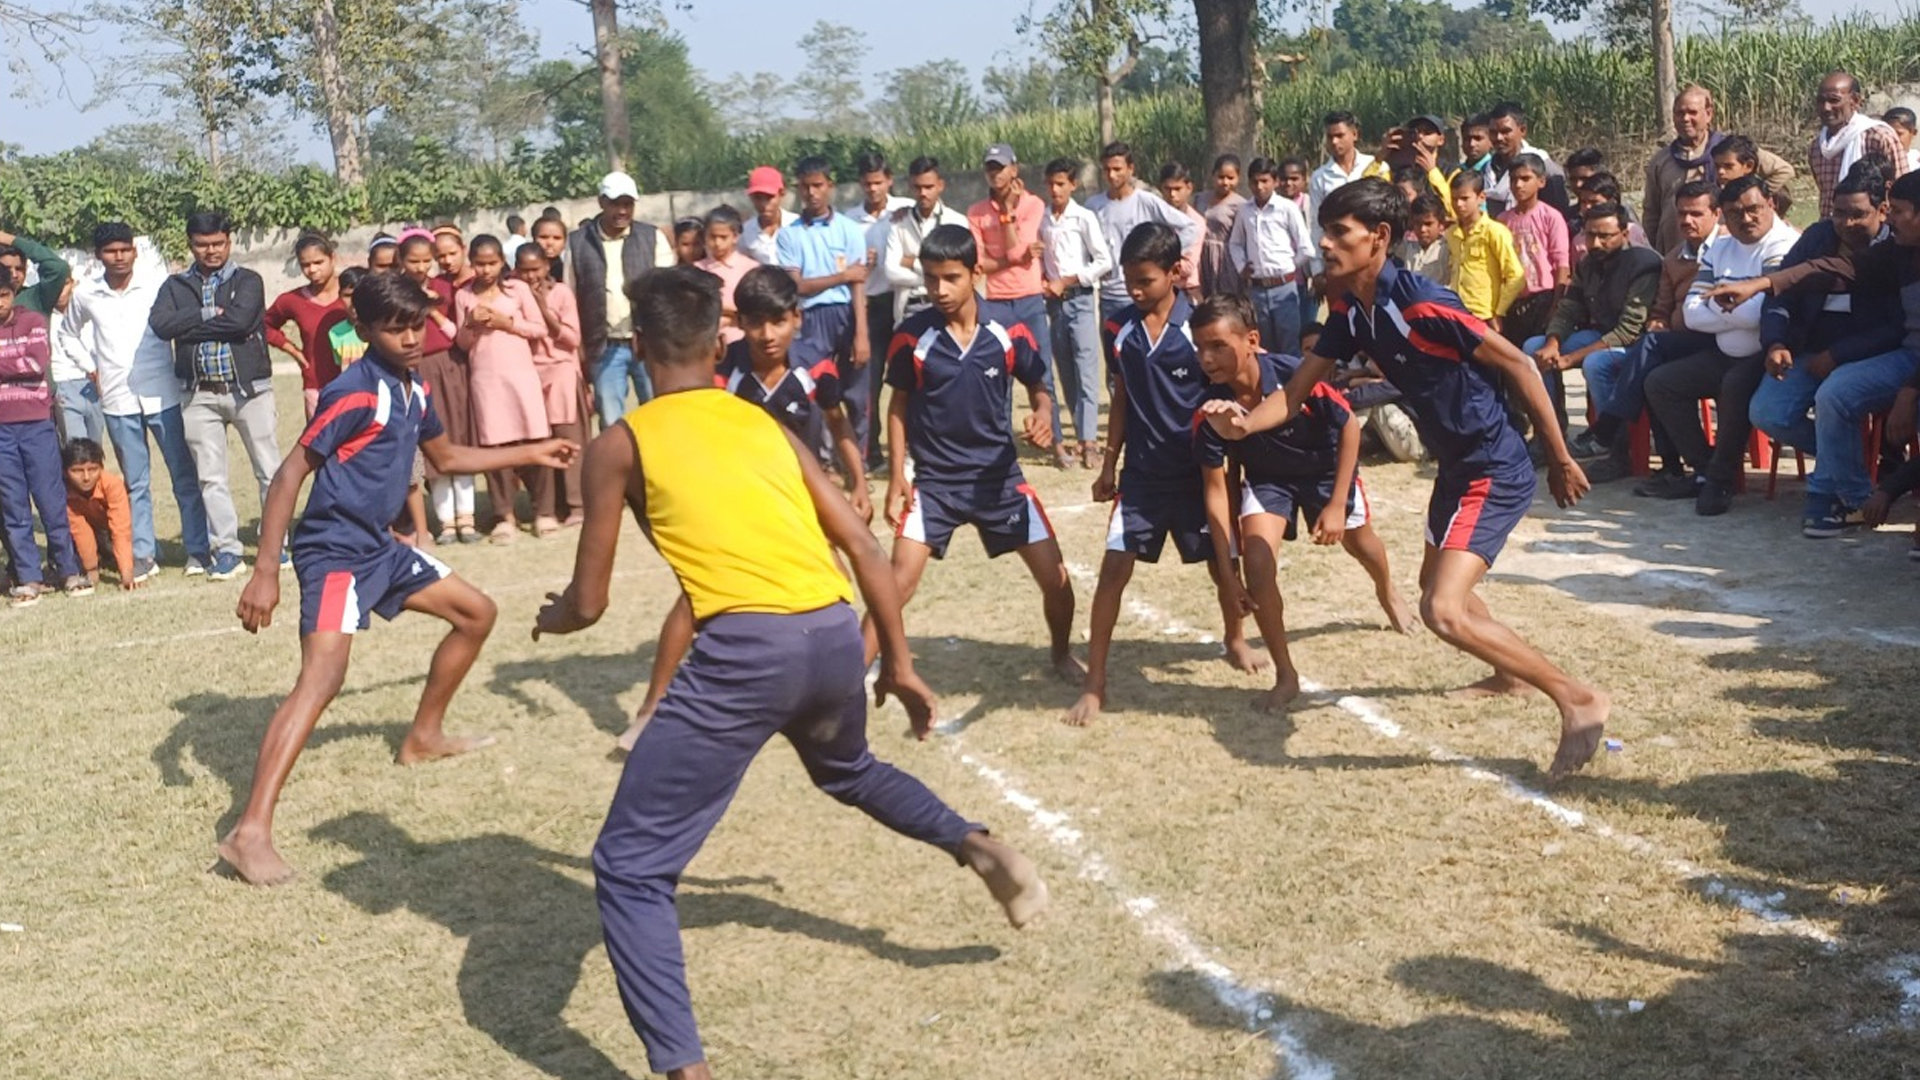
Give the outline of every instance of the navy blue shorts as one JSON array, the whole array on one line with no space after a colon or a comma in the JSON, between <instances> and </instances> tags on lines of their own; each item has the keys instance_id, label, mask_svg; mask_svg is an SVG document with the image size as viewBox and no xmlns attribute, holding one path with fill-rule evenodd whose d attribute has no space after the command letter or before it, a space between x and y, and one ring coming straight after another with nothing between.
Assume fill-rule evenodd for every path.
<instances>
[{"instance_id":1,"label":"navy blue shorts","mask_svg":"<svg viewBox=\"0 0 1920 1080\"><path fill-rule=\"evenodd\" d=\"M956 528L973 524L989 557L995 558L1029 545L1056 537L1036 492L1017 469L1005 479L972 486L915 486L910 493L908 507L895 536L927 545L936 559L943 558Z\"/></svg>"},{"instance_id":2,"label":"navy blue shorts","mask_svg":"<svg viewBox=\"0 0 1920 1080\"><path fill-rule=\"evenodd\" d=\"M802 322L789 347L789 361L792 366L810 369L821 360L831 358L843 367L852 359L854 320L850 303L820 305L802 310Z\"/></svg>"},{"instance_id":3,"label":"navy blue shorts","mask_svg":"<svg viewBox=\"0 0 1920 1080\"><path fill-rule=\"evenodd\" d=\"M1285 539L1295 540L1299 521L1304 518L1310 527L1333 498L1333 477L1328 475L1314 479L1286 479L1244 476L1240 513L1241 518L1264 513L1287 519ZM1348 494L1346 528L1353 531L1370 523L1370 503L1357 470Z\"/></svg>"},{"instance_id":4,"label":"navy blue shorts","mask_svg":"<svg viewBox=\"0 0 1920 1080\"><path fill-rule=\"evenodd\" d=\"M1156 563L1170 535L1183 563L1191 564L1212 559L1213 549L1206 515L1204 491L1200 484L1173 486L1127 485L1123 486L1111 511L1106 546L1107 552L1122 552L1149 563Z\"/></svg>"},{"instance_id":5,"label":"navy blue shorts","mask_svg":"<svg viewBox=\"0 0 1920 1080\"><path fill-rule=\"evenodd\" d=\"M1443 469L1437 477L1428 507L1426 543L1441 550L1470 550L1491 567L1513 529L1529 512L1538 481L1530 462L1491 470L1453 473Z\"/></svg>"},{"instance_id":6,"label":"navy blue shorts","mask_svg":"<svg viewBox=\"0 0 1920 1080\"><path fill-rule=\"evenodd\" d=\"M424 551L395 542L375 554L349 560L317 554L293 556L301 597L300 633L333 632L352 634L369 627L371 614L376 613L389 622L399 614L410 597L453 573L449 567Z\"/></svg>"}]
</instances>

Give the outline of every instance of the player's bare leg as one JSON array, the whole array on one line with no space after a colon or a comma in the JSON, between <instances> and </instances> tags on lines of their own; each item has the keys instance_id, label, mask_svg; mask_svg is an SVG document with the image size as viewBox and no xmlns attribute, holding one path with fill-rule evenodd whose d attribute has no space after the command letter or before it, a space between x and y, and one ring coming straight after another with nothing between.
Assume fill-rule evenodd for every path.
<instances>
[{"instance_id":1,"label":"player's bare leg","mask_svg":"<svg viewBox=\"0 0 1920 1080\"><path fill-rule=\"evenodd\" d=\"M995 899L1002 907L1011 925L1017 929L1024 928L1047 908L1050 900L1049 891L1033 863L1024 854L982 832L968 834L961 848L961 858L987 885Z\"/></svg>"},{"instance_id":2,"label":"player's bare leg","mask_svg":"<svg viewBox=\"0 0 1920 1080\"><path fill-rule=\"evenodd\" d=\"M932 554L932 549L925 543L898 536L891 553L891 563L903 611L915 593ZM879 651L878 637L870 618L863 618L862 625L865 663L869 668L878 657Z\"/></svg>"},{"instance_id":3,"label":"player's bare leg","mask_svg":"<svg viewBox=\"0 0 1920 1080\"><path fill-rule=\"evenodd\" d=\"M407 598L405 609L439 617L450 624L449 632L435 651L414 720L397 756L401 765L413 765L466 753L493 745L492 736L451 737L443 731L444 716L452 698L472 666L496 622L497 608L491 599L465 580L451 575Z\"/></svg>"},{"instance_id":4,"label":"player's bare leg","mask_svg":"<svg viewBox=\"0 0 1920 1080\"><path fill-rule=\"evenodd\" d=\"M1057 540L1050 538L1021 547L1018 552L1042 592L1044 615L1050 638L1050 661L1053 672L1063 681L1076 685L1084 684L1087 671L1072 654L1071 641L1075 604L1073 585Z\"/></svg>"},{"instance_id":5,"label":"player's bare leg","mask_svg":"<svg viewBox=\"0 0 1920 1080\"><path fill-rule=\"evenodd\" d=\"M1508 695L1524 695L1534 689L1511 674L1496 668L1492 674L1471 684L1447 692L1446 696L1456 700L1473 700ZM1420 576L1420 585L1423 597L1433 590L1438 564L1435 558L1437 550L1429 544L1425 549ZM1476 592L1469 594L1466 603L1473 606L1474 613L1483 618L1492 617Z\"/></svg>"},{"instance_id":6,"label":"player's bare leg","mask_svg":"<svg viewBox=\"0 0 1920 1080\"><path fill-rule=\"evenodd\" d=\"M1254 514L1241 518L1242 560L1247 589L1255 604L1254 617L1271 658L1275 674L1275 686L1255 700L1256 707L1269 712L1284 713L1300 692L1300 678L1291 657L1284 618L1284 600L1278 584L1278 549L1283 540L1287 522L1274 514Z\"/></svg>"},{"instance_id":7,"label":"player's bare leg","mask_svg":"<svg viewBox=\"0 0 1920 1080\"><path fill-rule=\"evenodd\" d=\"M1127 552L1107 551L1103 558L1091 604L1088 658L1081 684L1082 693L1062 720L1070 726L1090 727L1105 705L1107 666L1124 591L1131 578L1137 559Z\"/></svg>"},{"instance_id":8,"label":"player's bare leg","mask_svg":"<svg viewBox=\"0 0 1920 1080\"><path fill-rule=\"evenodd\" d=\"M1376 596L1394 631L1403 634L1413 634L1419 625L1413 610L1404 602L1392 580L1385 546L1369 523L1356 528L1347 530L1342 539L1342 546L1367 572L1375 587Z\"/></svg>"},{"instance_id":9,"label":"player's bare leg","mask_svg":"<svg viewBox=\"0 0 1920 1080\"><path fill-rule=\"evenodd\" d=\"M1556 780L1584 767L1599 747L1610 711L1610 701L1605 693L1572 678L1514 632L1491 617L1473 593L1488 568L1486 562L1470 551L1442 550L1428 546L1422 578L1432 583L1423 591L1421 611L1424 623L1445 641L1550 696L1561 715L1561 736L1548 774Z\"/></svg>"},{"instance_id":10,"label":"player's bare leg","mask_svg":"<svg viewBox=\"0 0 1920 1080\"><path fill-rule=\"evenodd\" d=\"M301 638L301 668L294 687L273 714L262 741L248 802L237 824L216 846L217 857L248 883L263 886L279 885L292 878L294 872L273 847L271 822L280 792L323 711L343 686L353 635L336 632L317 632Z\"/></svg>"},{"instance_id":11,"label":"player's bare leg","mask_svg":"<svg viewBox=\"0 0 1920 1080\"><path fill-rule=\"evenodd\" d=\"M1206 566L1214 583L1222 615L1224 652L1226 661L1237 671L1248 674L1263 673L1269 666L1269 659L1253 647L1246 636L1244 615L1230 601L1227 595L1220 589L1219 570L1210 559Z\"/></svg>"}]
</instances>

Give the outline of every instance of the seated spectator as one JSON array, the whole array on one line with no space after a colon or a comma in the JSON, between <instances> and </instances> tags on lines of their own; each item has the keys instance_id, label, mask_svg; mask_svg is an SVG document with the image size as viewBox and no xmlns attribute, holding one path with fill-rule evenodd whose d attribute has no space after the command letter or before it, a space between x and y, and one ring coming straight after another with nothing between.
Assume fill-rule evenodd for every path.
<instances>
[{"instance_id":1,"label":"seated spectator","mask_svg":"<svg viewBox=\"0 0 1920 1080\"><path fill-rule=\"evenodd\" d=\"M1659 286L1662 260L1648 248L1629 246L1624 210L1616 203L1601 203L1582 212L1582 232L1589 255L1576 268L1569 288L1556 306L1544 334L1526 340L1521 348L1538 362L1563 431L1567 422L1563 371L1581 366L1591 354L1626 348L1641 336Z\"/></svg>"},{"instance_id":2,"label":"seated spectator","mask_svg":"<svg viewBox=\"0 0 1920 1080\"><path fill-rule=\"evenodd\" d=\"M1449 252L1445 237L1447 212L1437 196L1424 191L1410 203L1410 231L1397 247L1396 254L1407 268L1442 285L1448 284L1450 279Z\"/></svg>"},{"instance_id":3,"label":"seated spectator","mask_svg":"<svg viewBox=\"0 0 1920 1080\"><path fill-rule=\"evenodd\" d=\"M1895 469L1883 473L1874 491L1862 506L1862 523L1870 529L1885 524L1891 504L1900 497L1920 486L1920 457L1914 457ZM1920 373L1916 375L1897 391L1887 417L1884 435L1888 442L1908 443L1913 440L1920 411ZM1908 555L1910 560L1920 563L1920 526L1917 525Z\"/></svg>"},{"instance_id":4,"label":"seated spectator","mask_svg":"<svg viewBox=\"0 0 1920 1080\"><path fill-rule=\"evenodd\" d=\"M1548 202L1543 194L1550 177L1547 160L1536 153L1523 153L1514 158L1506 174L1509 196L1509 207L1500 214L1499 221L1511 231L1525 272L1525 287L1522 296L1512 304L1503 321L1503 335L1518 342L1543 332L1560 295L1564 292L1571 278L1570 237L1561 206Z\"/></svg>"},{"instance_id":5,"label":"seated spectator","mask_svg":"<svg viewBox=\"0 0 1920 1080\"><path fill-rule=\"evenodd\" d=\"M1759 173L1768 181L1777 216L1785 217L1793 205L1791 196L1785 184L1775 180L1771 172L1762 172L1763 166L1762 152L1751 139L1743 135L1734 134L1723 137L1711 150L1712 171L1709 178L1723 187L1735 179ZM1793 175L1791 166L1785 166L1788 179ZM1774 158L1779 165L1785 165L1784 161Z\"/></svg>"},{"instance_id":6,"label":"seated spectator","mask_svg":"<svg viewBox=\"0 0 1920 1080\"><path fill-rule=\"evenodd\" d=\"M1663 363L1648 374L1644 384L1648 405L1674 440L1681 459L1694 470L1691 478L1671 476L1650 495L1667 498L1693 497L1697 514L1716 517L1731 508L1735 484L1743 469L1750 430L1749 403L1765 372L1759 330L1763 302L1757 295L1729 308L1707 294L1718 284L1750 281L1777 270L1800 233L1775 215L1770 190L1757 175L1735 180L1720 191L1719 202L1727 234L1706 247L1683 309L1689 328L1714 335L1713 346ZM1706 397L1714 398L1716 431L1711 441L1702 423L1699 402Z\"/></svg>"},{"instance_id":7,"label":"seated spectator","mask_svg":"<svg viewBox=\"0 0 1920 1080\"><path fill-rule=\"evenodd\" d=\"M48 378L51 360L45 316L14 305L17 290L11 266L0 265L0 526L14 584L9 594L13 607L33 605L48 590L44 583L42 552L35 534L34 516L36 509L55 565L68 595L83 596L92 593L92 585L79 569L69 528L58 436L53 417L53 393Z\"/></svg>"},{"instance_id":8,"label":"seated spectator","mask_svg":"<svg viewBox=\"0 0 1920 1080\"><path fill-rule=\"evenodd\" d=\"M1510 231L1485 213L1483 202L1484 180L1480 171L1462 170L1451 180L1454 222L1445 232L1449 263L1450 285L1468 312L1489 323L1494 330L1501 331L1503 317L1526 288L1526 275Z\"/></svg>"},{"instance_id":9,"label":"seated spectator","mask_svg":"<svg viewBox=\"0 0 1920 1080\"><path fill-rule=\"evenodd\" d=\"M100 537L104 532L122 590L136 590L144 581L134 570L131 503L124 479L104 469L104 450L98 442L85 438L73 438L62 451L66 483L67 517L80 567L90 583L97 586L100 579Z\"/></svg>"},{"instance_id":10,"label":"seated spectator","mask_svg":"<svg viewBox=\"0 0 1920 1080\"><path fill-rule=\"evenodd\" d=\"M1580 188L1592 177L1598 175L1612 176L1607 167L1604 153L1597 148L1588 146L1573 151L1563 163L1568 191L1574 202L1567 212L1567 221L1570 232L1577 234L1581 226L1581 214L1584 209L1579 200ZM1575 260L1580 257L1581 249L1576 236L1573 248ZM1617 191L1608 201L1621 203Z\"/></svg>"},{"instance_id":11,"label":"seated spectator","mask_svg":"<svg viewBox=\"0 0 1920 1080\"><path fill-rule=\"evenodd\" d=\"M1598 172L1589 175L1574 186L1576 207L1570 240L1572 261L1576 268L1588 250L1580 238L1584 223L1581 217L1588 208L1603 204L1611 204L1623 215L1622 219L1626 226L1627 241L1630 246L1651 249L1651 245L1645 232L1622 201L1621 190L1616 177L1606 172Z\"/></svg>"},{"instance_id":12,"label":"seated spectator","mask_svg":"<svg viewBox=\"0 0 1920 1080\"><path fill-rule=\"evenodd\" d=\"M1920 125L1913 110L1905 107L1895 107L1883 114L1882 119L1889 127L1893 129L1906 157L1906 171L1912 172L1920 169L1920 149L1915 148L1916 127Z\"/></svg>"}]
</instances>

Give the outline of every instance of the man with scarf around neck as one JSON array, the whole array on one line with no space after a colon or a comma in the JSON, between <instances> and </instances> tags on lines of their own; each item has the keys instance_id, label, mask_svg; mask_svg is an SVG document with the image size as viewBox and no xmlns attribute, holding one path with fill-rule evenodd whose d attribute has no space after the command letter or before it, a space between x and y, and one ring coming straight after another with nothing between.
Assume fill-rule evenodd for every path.
<instances>
[{"instance_id":1,"label":"man with scarf around neck","mask_svg":"<svg viewBox=\"0 0 1920 1080\"><path fill-rule=\"evenodd\" d=\"M1714 129L1715 105L1711 92L1699 86L1688 86L1674 98L1671 115L1676 138L1656 151L1647 164L1641 205L1642 225L1655 251L1669 252L1681 243L1679 222L1672 212L1675 192L1685 183L1703 179L1719 187L1711 156L1726 134ZM1795 168L1783 158L1764 149L1758 149L1758 170L1771 190L1782 191L1795 175Z\"/></svg>"},{"instance_id":2,"label":"man with scarf around neck","mask_svg":"<svg viewBox=\"0 0 1920 1080\"><path fill-rule=\"evenodd\" d=\"M1906 156L1897 134L1883 121L1861 111L1862 91L1856 78L1847 72L1835 70L1824 78L1815 100L1815 109L1823 128L1814 135L1809 147L1810 166L1819 195L1819 215L1822 220L1831 216L1834 188L1855 163L1864 156L1877 155L1891 163L1893 179L1906 172Z\"/></svg>"}]
</instances>

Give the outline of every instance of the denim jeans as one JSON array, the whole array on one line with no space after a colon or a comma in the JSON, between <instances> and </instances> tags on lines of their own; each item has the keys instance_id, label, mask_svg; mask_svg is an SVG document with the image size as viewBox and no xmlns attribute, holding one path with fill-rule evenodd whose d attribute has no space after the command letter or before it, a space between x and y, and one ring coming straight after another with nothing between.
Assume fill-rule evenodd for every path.
<instances>
[{"instance_id":1,"label":"denim jeans","mask_svg":"<svg viewBox=\"0 0 1920 1080\"><path fill-rule=\"evenodd\" d=\"M1781 442L1815 454L1815 465L1807 482L1808 493L1837 499L1850 507L1859 507L1871 493L1861 427L1867 415L1890 408L1897 391L1912 377L1920 361L1912 352L1899 350L1839 366L1822 381L1807 371L1806 357L1799 357L1783 379L1765 379L1754 395L1749 409L1753 425Z\"/></svg>"},{"instance_id":2,"label":"denim jeans","mask_svg":"<svg viewBox=\"0 0 1920 1080\"><path fill-rule=\"evenodd\" d=\"M1297 356L1301 350L1302 313L1303 309L1299 296L1305 283L1301 282L1293 285L1268 288L1251 286L1250 295L1263 351L1282 355Z\"/></svg>"},{"instance_id":3,"label":"denim jeans","mask_svg":"<svg viewBox=\"0 0 1920 1080\"><path fill-rule=\"evenodd\" d=\"M197 471L186 440L180 407L176 406L153 415L134 414L106 417L107 432L128 488L132 517L133 549L136 562L158 560L151 490L151 460L148 438L157 446L169 473L180 517L183 546L190 561L205 565L212 563L206 516Z\"/></svg>"},{"instance_id":4,"label":"denim jeans","mask_svg":"<svg viewBox=\"0 0 1920 1080\"><path fill-rule=\"evenodd\" d=\"M643 362L636 361L629 341L609 341L591 370L595 409L603 431L619 421L627 410L627 391L630 383L637 399L636 405L646 403L653 395L651 381Z\"/></svg>"},{"instance_id":5,"label":"denim jeans","mask_svg":"<svg viewBox=\"0 0 1920 1080\"><path fill-rule=\"evenodd\" d=\"M83 379L56 381L55 388L59 406L63 415L63 426L66 440L84 437L100 444L104 438L105 426L97 388L91 379Z\"/></svg>"},{"instance_id":6,"label":"denim jeans","mask_svg":"<svg viewBox=\"0 0 1920 1080\"><path fill-rule=\"evenodd\" d=\"M1098 441L1098 409L1100 386L1100 346L1095 294L1089 290L1063 299L1048 299L1047 306L1052 351L1057 363L1062 410L1071 418L1076 436L1084 444Z\"/></svg>"},{"instance_id":7,"label":"denim jeans","mask_svg":"<svg viewBox=\"0 0 1920 1080\"><path fill-rule=\"evenodd\" d=\"M1034 340L1043 368L1043 388L1054 403L1050 419L1054 443L1058 448L1062 435L1061 410L1055 387L1052 366L1051 336L1047 322L1047 306L1043 296L1037 293L1030 296L1002 300L986 299L981 302L981 314L1009 329L1016 325L1024 326Z\"/></svg>"},{"instance_id":8,"label":"denim jeans","mask_svg":"<svg viewBox=\"0 0 1920 1080\"><path fill-rule=\"evenodd\" d=\"M0 526L4 526L4 546L15 580L24 585L44 582L42 551L35 536L34 515L37 510L60 582L81 573L69 526L64 473L56 425L49 419L0 423Z\"/></svg>"},{"instance_id":9,"label":"denim jeans","mask_svg":"<svg viewBox=\"0 0 1920 1080\"><path fill-rule=\"evenodd\" d=\"M1566 403L1564 369L1541 372L1562 431L1566 430L1568 422ZM1584 348L1599 341L1602 335L1594 330L1578 330L1570 334L1559 344L1562 354ZM1520 347L1529 357L1545 345L1546 335L1538 335L1527 339ZM1589 394L1593 393L1589 382Z\"/></svg>"}]
</instances>

